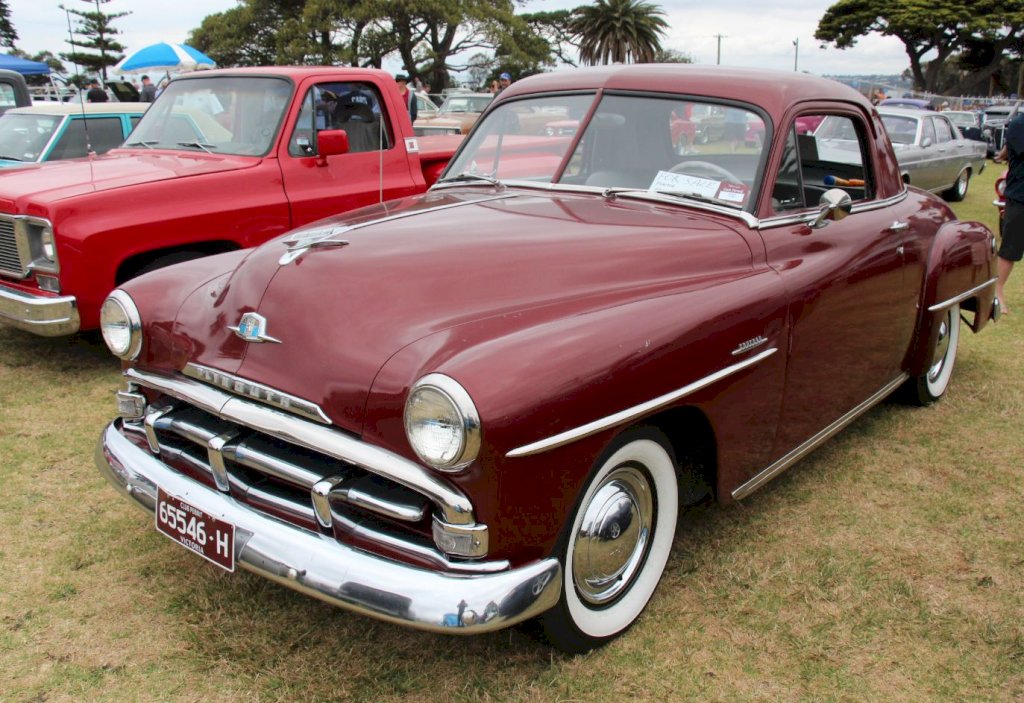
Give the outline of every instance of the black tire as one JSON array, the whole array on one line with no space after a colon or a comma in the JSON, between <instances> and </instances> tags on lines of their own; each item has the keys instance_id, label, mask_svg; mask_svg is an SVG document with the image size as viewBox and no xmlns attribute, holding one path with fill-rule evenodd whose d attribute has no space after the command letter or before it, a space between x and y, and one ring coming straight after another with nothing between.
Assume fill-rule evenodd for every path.
<instances>
[{"instance_id":1,"label":"black tire","mask_svg":"<svg viewBox=\"0 0 1024 703\"><path fill-rule=\"evenodd\" d=\"M910 378L904 386L906 400L915 405L928 406L939 400L945 393L949 385L954 370L958 346L960 323L960 309L958 305L953 305L945 311L942 319L939 323L939 331L936 341L931 350L928 367L923 374Z\"/></svg>"},{"instance_id":2,"label":"black tire","mask_svg":"<svg viewBox=\"0 0 1024 703\"><path fill-rule=\"evenodd\" d=\"M967 194L969 186L970 176L970 170L964 169L959 174L957 180L952 187L943 193L944 199L951 202L958 202L963 201Z\"/></svg>"},{"instance_id":3,"label":"black tire","mask_svg":"<svg viewBox=\"0 0 1024 703\"><path fill-rule=\"evenodd\" d=\"M556 606L542 616L541 621L547 639L564 652L581 653L610 642L630 628L649 602L664 571L673 542L678 512L678 465L668 440L658 429L644 426L627 430L614 441L598 460L567 523L557 551L563 570L562 596Z\"/></svg>"}]
</instances>

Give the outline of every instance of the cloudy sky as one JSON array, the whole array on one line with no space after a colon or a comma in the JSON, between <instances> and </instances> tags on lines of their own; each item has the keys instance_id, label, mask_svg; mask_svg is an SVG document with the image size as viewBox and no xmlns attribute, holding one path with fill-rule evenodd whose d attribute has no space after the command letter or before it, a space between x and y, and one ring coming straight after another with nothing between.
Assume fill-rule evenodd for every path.
<instances>
[{"instance_id":1,"label":"cloudy sky","mask_svg":"<svg viewBox=\"0 0 1024 703\"><path fill-rule=\"evenodd\" d=\"M726 2L687 0L652 0L666 11L670 29L665 46L688 54L701 64L715 64L720 40L721 64L793 70L795 58L798 69L817 74L899 74L909 65L902 45L897 39L872 36L861 39L855 48L846 50L821 49L813 37L817 22L834 0L730 0ZM206 15L228 9L239 4L234 0L114 0L104 7L105 12L131 11L131 15L117 20L115 26L123 33L119 39L130 51L159 41L182 42ZM16 46L30 53L47 50L57 53L69 50L67 20L58 0L8 0L12 20L20 38ZM528 10L552 10L578 6L583 0L531 0ZM64 0L65 6L89 9L92 5L86 0Z\"/></svg>"}]
</instances>

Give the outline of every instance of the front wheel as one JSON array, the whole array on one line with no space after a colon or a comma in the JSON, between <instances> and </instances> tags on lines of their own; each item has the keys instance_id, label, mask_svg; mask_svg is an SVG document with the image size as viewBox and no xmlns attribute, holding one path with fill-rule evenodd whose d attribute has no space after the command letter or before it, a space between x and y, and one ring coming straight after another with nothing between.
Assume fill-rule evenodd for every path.
<instances>
[{"instance_id":1,"label":"front wheel","mask_svg":"<svg viewBox=\"0 0 1024 703\"><path fill-rule=\"evenodd\" d=\"M937 337L931 352L929 366L922 375L909 379L907 387L909 398L915 404L925 406L933 403L943 396L950 382L954 368L958 346L960 323L960 309L957 304L947 309L940 323Z\"/></svg>"},{"instance_id":2,"label":"front wheel","mask_svg":"<svg viewBox=\"0 0 1024 703\"><path fill-rule=\"evenodd\" d=\"M677 469L671 446L661 432L650 426L627 431L612 445L592 475L572 516L570 525L560 544L560 557L563 567L562 597L557 605L542 617L547 638L561 649L571 652L584 652L606 643L626 631L636 620L651 598L662 576L673 542L678 510Z\"/></svg>"}]
</instances>

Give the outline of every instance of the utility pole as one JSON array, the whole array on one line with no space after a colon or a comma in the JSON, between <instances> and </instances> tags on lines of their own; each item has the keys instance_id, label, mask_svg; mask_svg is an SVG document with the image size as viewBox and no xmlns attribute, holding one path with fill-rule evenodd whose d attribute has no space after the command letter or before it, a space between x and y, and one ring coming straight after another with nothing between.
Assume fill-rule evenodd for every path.
<instances>
[{"instance_id":1,"label":"utility pole","mask_svg":"<svg viewBox=\"0 0 1024 703\"><path fill-rule=\"evenodd\" d=\"M714 35L717 39L717 48L716 65L720 65L721 51L721 41L723 38L727 38L726 35L718 34Z\"/></svg>"},{"instance_id":2,"label":"utility pole","mask_svg":"<svg viewBox=\"0 0 1024 703\"><path fill-rule=\"evenodd\" d=\"M793 39L794 51L794 72L798 71L798 60L799 42L799 38Z\"/></svg>"}]
</instances>

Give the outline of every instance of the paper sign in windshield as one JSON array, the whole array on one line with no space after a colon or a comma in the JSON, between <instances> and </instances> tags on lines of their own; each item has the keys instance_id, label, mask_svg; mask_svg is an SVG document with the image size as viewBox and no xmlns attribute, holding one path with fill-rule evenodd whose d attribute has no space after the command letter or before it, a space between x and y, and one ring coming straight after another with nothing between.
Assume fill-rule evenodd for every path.
<instances>
[{"instance_id":1,"label":"paper sign in windshield","mask_svg":"<svg viewBox=\"0 0 1024 703\"><path fill-rule=\"evenodd\" d=\"M684 174L665 171L659 171L649 188L652 191L675 191L688 193L707 198L714 198L719 191L720 181Z\"/></svg>"}]
</instances>

